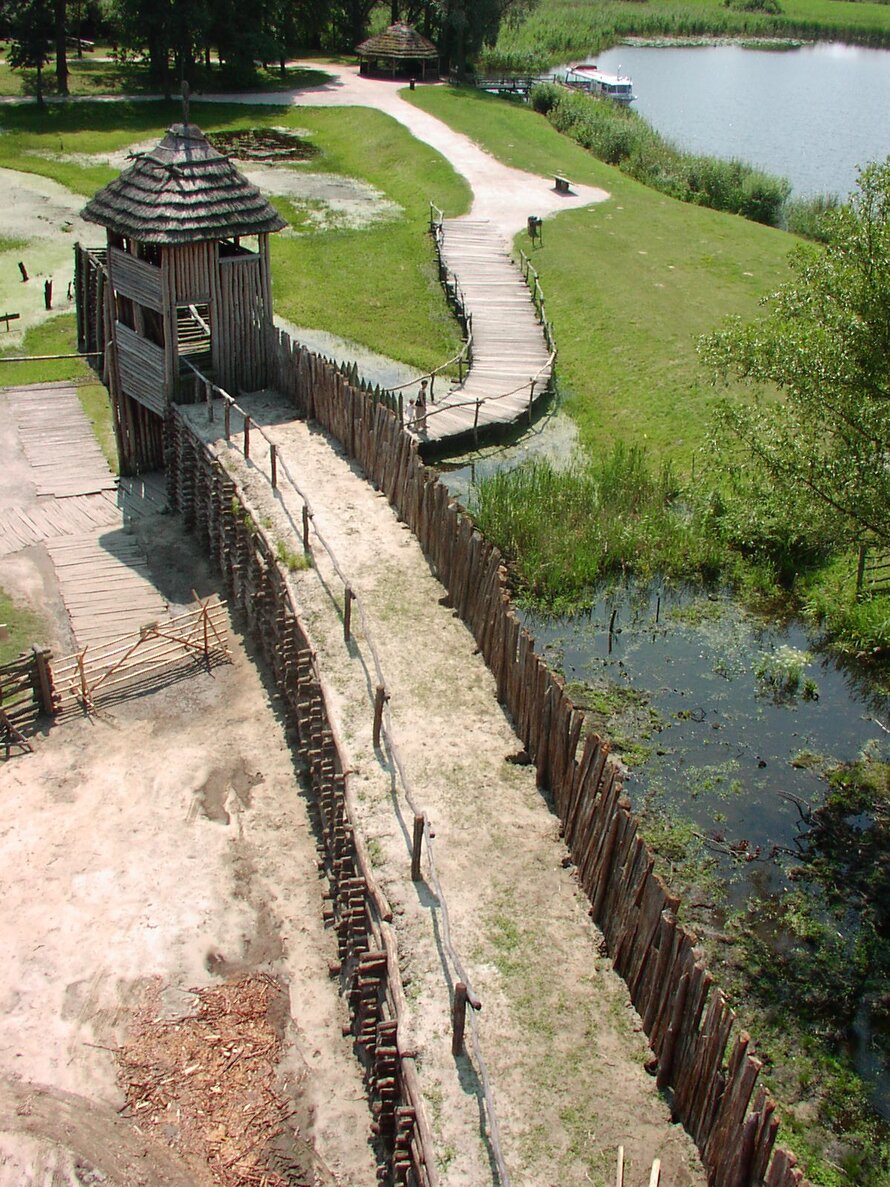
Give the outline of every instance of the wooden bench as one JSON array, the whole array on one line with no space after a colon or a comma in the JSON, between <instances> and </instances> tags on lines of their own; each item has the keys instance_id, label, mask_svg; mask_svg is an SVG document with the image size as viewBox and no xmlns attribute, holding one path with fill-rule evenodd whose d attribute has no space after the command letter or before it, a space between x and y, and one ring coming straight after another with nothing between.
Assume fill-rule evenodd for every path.
<instances>
[{"instance_id":1,"label":"wooden bench","mask_svg":"<svg viewBox=\"0 0 890 1187\"><path fill-rule=\"evenodd\" d=\"M566 178L559 175L555 175L555 188L558 193L563 193L567 194L571 192L572 183Z\"/></svg>"}]
</instances>

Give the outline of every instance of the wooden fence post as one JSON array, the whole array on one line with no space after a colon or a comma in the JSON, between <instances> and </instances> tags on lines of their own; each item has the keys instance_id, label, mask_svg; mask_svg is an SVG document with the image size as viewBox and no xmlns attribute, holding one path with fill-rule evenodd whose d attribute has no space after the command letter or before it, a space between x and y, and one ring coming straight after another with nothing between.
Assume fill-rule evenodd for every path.
<instances>
[{"instance_id":1,"label":"wooden fence post","mask_svg":"<svg viewBox=\"0 0 890 1187\"><path fill-rule=\"evenodd\" d=\"M375 696L373 728L373 744L375 748L379 748L382 723L383 708L387 697L384 686L377 686Z\"/></svg>"},{"instance_id":2,"label":"wooden fence post","mask_svg":"<svg viewBox=\"0 0 890 1187\"><path fill-rule=\"evenodd\" d=\"M41 711L49 715L53 715L55 711L51 674L48 661L51 653L34 645L32 649L37 677L37 689Z\"/></svg>"},{"instance_id":3,"label":"wooden fence post","mask_svg":"<svg viewBox=\"0 0 890 1187\"><path fill-rule=\"evenodd\" d=\"M243 451L245 459L249 459L250 455L250 437L251 419L249 415L244 417L244 429L243 427L244 445Z\"/></svg>"},{"instance_id":4,"label":"wooden fence post","mask_svg":"<svg viewBox=\"0 0 890 1187\"><path fill-rule=\"evenodd\" d=\"M455 987L452 1015L453 1028L452 1041L452 1055L457 1056L463 1053L464 1045L464 1037L467 1002L467 988L463 982L458 982Z\"/></svg>"},{"instance_id":5,"label":"wooden fence post","mask_svg":"<svg viewBox=\"0 0 890 1187\"><path fill-rule=\"evenodd\" d=\"M231 434L231 404L229 400L226 399L224 409L224 431L225 439L229 442Z\"/></svg>"},{"instance_id":6,"label":"wooden fence post","mask_svg":"<svg viewBox=\"0 0 890 1187\"><path fill-rule=\"evenodd\" d=\"M420 868L425 819L422 814L415 814L414 819L412 851L411 870L411 877L412 881L416 882L421 880L421 875Z\"/></svg>"},{"instance_id":7,"label":"wooden fence post","mask_svg":"<svg viewBox=\"0 0 890 1187\"><path fill-rule=\"evenodd\" d=\"M351 606L355 596L349 586L346 585L344 599L344 616L343 620L344 640L348 645L350 639L351 617Z\"/></svg>"},{"instance_id":8,"label":"wooden fence post","mask_svg":"<svg viewBox=\"0 0 890 1187\"><path fill-rule=\"evenodd\" d=\"M302 519L303 547L305 552L309 553L309 523L310 519L307 505L305 503L302 508Z\"/></svg>"},{"instance_id":9,"label":"wooden fence post","mask_svg":"<svg viewBox=\"0 0 890 1187\"><path fill-rule=\"evenodd\" d=\"M860 600L862 591L867 552L865 544L860 544L858 555L855 595L857 600Z\"/></svg>"},{"instance_id":10,"label":"wooden fence post","mask_svg":"<svg viewBox=\"0 0 890 1187\"><path fill-rule=\"evenodd\" d=\"M208 423L212 423L214 419L212 396L212 386L209 380L204 381L205 400L207 415L207 419Z\"/></svg>"},{"instance_id":11,"label":"wooden fence post","mask_svg":"<svg viewBox=\"0 0 890 1187\"><path fill-rule=\"evenodd\" d=\"M270 446L270 459L271 481L271 485L273 489L277 489L277 447L273 442Z\"/></svg>"}]
</instances>

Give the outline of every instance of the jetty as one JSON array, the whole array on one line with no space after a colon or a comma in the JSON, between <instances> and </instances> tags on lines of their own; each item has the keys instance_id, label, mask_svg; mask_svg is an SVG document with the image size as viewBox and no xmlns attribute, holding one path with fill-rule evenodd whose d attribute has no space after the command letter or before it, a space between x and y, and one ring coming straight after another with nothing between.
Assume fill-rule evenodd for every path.
<instances>
[{"instance_id":1,"label":"jetty","mask_svg":"<svg viewBox=\"0 0 890 1187\"><path fill-rule=\"evenodd\" d=\"M508 429L533 415L535 405L549 393L555 352L537 277L531 290L522 271L509 255L502 240L488 222L468 218L446 219L434 207L430 225L436 241L442 280L467 329L466 376L461 365L459 381L448 390L436 389L418 438L421 448L448 441L449 446Z\"/></svg>"}]
</instances>

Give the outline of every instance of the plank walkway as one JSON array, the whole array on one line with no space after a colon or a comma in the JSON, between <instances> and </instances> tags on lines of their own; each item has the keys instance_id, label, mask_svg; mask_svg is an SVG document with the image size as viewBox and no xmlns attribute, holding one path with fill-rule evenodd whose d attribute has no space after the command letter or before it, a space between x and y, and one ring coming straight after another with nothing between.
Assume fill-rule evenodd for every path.
<instances>
[{"instance_id":1,"label":"plank walkway","mask_svg":"<svg viewBox=\"0 0 890 1187\"><path fill-rule=\"evenodd\" d=\"M464 383L446 392L437 391L435 403L428 405L426 432L419 439L430 443L474 434L475 423L482 429L495 425L508 426L529 415L530 394L536 400L546 392L552 371L548 347L528 288L518 268L507 253L499 236L488 222L469 219L447 219L442 222L439 243L440 258L463 293L466 313L472 315L473 347L472 364Z\"/></svg>"},{"instance_id":2,"label":"plank walkway","mask_svg":"<svg viewBox=\"0 0 890 1187\"><path fill-rule=\"evenodd\" d=\"M13 504L0 508L0 557L43 543L54 565L74 637L79 648L92 647L168 616L166 603L152 584L145 558L125 523L165 504L162 476L118 480L110 471L72 385L63 383L8 389L4 393L37 496L25 494Z\"/></svg>"},{"instance_id":3,"label":"plank walkway","mask_svg":"<svg viewBox=\"0 0 890 1187\"><path fill-rule=\"evenodd\" d=\"M51 383L7 390L7 397L25 456L30 464L38 495L50 495L60 498L114 491L117 483L97 442L72 385L68 383Z\"/></svg>"}]
</instances>

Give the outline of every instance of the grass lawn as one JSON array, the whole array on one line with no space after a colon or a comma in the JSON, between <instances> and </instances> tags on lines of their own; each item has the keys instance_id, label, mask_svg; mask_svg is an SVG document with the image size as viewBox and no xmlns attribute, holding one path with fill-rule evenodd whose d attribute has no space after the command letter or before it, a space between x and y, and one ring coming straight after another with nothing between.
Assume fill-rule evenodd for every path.
<instances>
[{"instance_id":1,"label":"grass lawn","mask_svg":"<svg viewBox=\"0 0 890 1187\"><path fill-rule=\"evenodd\" d=\"M7 628L8 638L0 641L0 665L5 664L17 658L21 653L30 649L32 645L42 646L47 636L46 628L40 617L28 608L17 603L4 591L0 588L0 623Z\"/></svg>"},{"instance_id":2,"label":"grass lawn","mask_svg":"<svg viewBox=\"0 0 890 1187\"><path fill-rule=\"evenodd\" d=\"M402 210L400 216L362 230L337 229L296 236L272 236L273 283L276 312L298 324L332 331L388 356L426 368L436 367L459 350L460 334L438 283L432 243L425 231L429 198L457 213L469 208L470 196L467 185L435 151L417 141L391 118L366 108L349 109L257 107L193 102L192 117L207 131L271 125L287 126L307 132L322 151L308 167L311 171L347 175L368 182ZM0 166L48 176L87 197L118 174L114 168L76 157L118 150L135 141L159 137L167 126L182 116L179 104L158 103L52 105L40 113L33 106L4 108L0 113Z\"/></svg>"},{"instance_id":3,"label":"grass lawn","mask_svg":"<svg viewBox=\"0 0 890 1187\"><path fill-rule=\"evenodd\" d=\"M494 55L509 55L519 66L524 59L556 63L599 50L627 36L775 36L832 39L876 45L890 45L890 10L886 4L855 0L781 0L781 13L774 15L728 7L722 0L650 0L643 5L633 0L541 0L524 21L516 24L503 23Z\"/></svg>"},{"instance_id":4,"label":"grass lawn","mask_svg":"<svg viewBox=\"0 0 890 1187\"><path fill-rule=\"evenodd\" d=\"M547 177L560 172L576 182L600 186L612 194L607 202L547 220L542 247L531 252L540 277L558 349L557 374L566 409L577 423L587 451L598 454L615 439L646 446L660 457L669 457L682 469L690 466L693 450L702 444L711 405L717 395L695 353L695 341L727 313L755 316L760 296L776 288L785 275L785 256L795 241L788 235L737 217L681 203L653 192L599 161L552 128L545 118L525 108L466 88L438 88L413 91L411 100L471 137L503 162ZM515 243L530 253L529 239L521 233Z\"/></svg>"}]
</instances>

